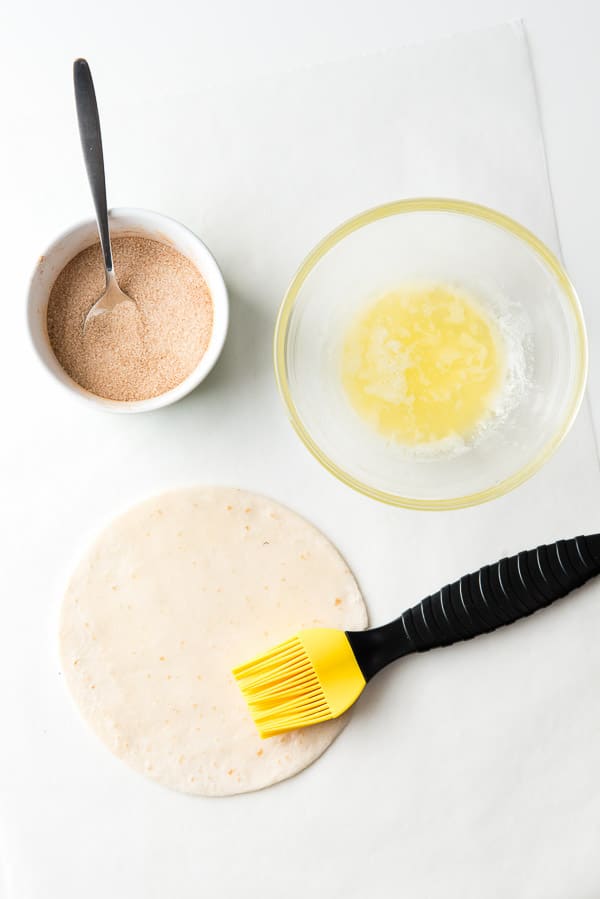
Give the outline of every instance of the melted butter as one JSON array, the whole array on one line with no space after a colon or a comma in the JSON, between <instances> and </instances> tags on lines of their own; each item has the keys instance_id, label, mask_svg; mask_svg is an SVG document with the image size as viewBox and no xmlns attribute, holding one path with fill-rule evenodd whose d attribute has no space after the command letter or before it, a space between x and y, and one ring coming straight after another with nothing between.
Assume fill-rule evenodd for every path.
<instances>
[{"instance_id":1,"label":"melted butter","mask_svg":"<svg viewBox=\"0 0 600 899\"><path fill-rule=\"evenodd\" d=\"M345 335L342 356L342 382L351 404L358 414L384 435L408 445L431 443L454 435L467 436L491 413L504 377L505 357L502 339L496 325L477 302L462 291L445 285L406 287L387 293L357 315Z\"/></svg>"}]
</instances>

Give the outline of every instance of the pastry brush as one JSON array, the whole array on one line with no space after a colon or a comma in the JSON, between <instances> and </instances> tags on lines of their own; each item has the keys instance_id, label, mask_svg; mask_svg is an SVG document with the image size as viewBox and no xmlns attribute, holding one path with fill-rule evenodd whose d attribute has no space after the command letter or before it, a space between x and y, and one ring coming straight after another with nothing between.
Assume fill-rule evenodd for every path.
<instances>
[{"instance_id":1,"label":"pastry brush","mask_svg":"<svg viewBox=\"0 0 600 899\"><path fill-rule=\"evenodd\" d=\"M428 597L388 624L363 631L344 631L326 628L308 629L233 670L261 737L265 738L338 717L354 703L369 680L391 662L409 654L449 645L492 631L525 617L566 595L600 572L600 538L600 534L560 541L504 559L465 576Z\"/></svg>"}]
</instances>

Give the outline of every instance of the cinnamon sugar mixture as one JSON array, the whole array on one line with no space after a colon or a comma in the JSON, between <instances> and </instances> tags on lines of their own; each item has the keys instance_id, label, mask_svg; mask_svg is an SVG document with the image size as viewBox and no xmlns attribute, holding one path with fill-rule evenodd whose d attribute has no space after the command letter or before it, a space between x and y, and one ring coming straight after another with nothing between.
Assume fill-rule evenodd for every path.
<instances>
[{"instance_id":1,"label":"cinnamon sugar mixture","mask_svg":"<svg viewBox=\"0 0 600 899\"><path fill-rule=\"evenodd\" d=\"M192 262L173 248L148 238L125 236L111 240L116 275L121 288L136 304L124 303L90 321L84 333L83 324L86 314L104 290L105 278L99 242L84 250L71 260L59 274L50 294L47 314L48 336L57 359L69 376L83 387L99 396L121 401L141 400L160 395L181 383L196 366L207 349L213 326L213 302L205 281Z\"/></svg>"}]
</instances>

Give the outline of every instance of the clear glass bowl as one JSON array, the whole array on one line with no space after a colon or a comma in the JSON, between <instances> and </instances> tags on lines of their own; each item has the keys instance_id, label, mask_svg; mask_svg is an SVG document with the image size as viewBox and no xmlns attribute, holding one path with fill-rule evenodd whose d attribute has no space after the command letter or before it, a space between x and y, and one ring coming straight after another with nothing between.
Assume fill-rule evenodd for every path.
<instances>
[{"instance_id":1,"label":"clear glass bowl","mask_svg":"<svg viewBox=\"0 0 600 899\"><path fill-rule=\"evenodd\" d=\"M361 493L396 506L434 510L460 508L491 500L520 485L543 465L567 434L583 398L587 371L587 341L582 313L574 288L558 260L542 242L515 221L488 208L461 201L431 198L400 201L372 209L346 222L320 242L300 266L282 303L275 331L274 347L277 382L292 422L306 446L327 470ZM378 434L358 418L344 394L339 370L341 346L348 323L365 302L406 282L425 280L451 283L488 302L518 335L527 369L524 385L507 414L483 437L457 453L417 454Z\"/></svg>"}]
</instances>

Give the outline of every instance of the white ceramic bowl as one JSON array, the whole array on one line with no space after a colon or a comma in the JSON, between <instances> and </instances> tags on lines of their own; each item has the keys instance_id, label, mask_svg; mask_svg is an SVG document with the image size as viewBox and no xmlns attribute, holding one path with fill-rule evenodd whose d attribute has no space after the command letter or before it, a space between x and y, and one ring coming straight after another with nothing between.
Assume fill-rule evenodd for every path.
<instances>
[{"instance_id":1,"label":"white ceramic bowl","mask_svg":"<svg viewBox=\"0 0 600 899\"><path fill-rule=\"evenodd\" d=\"M176 387L158 396L138 401L118 401L100 397L86 390L69 377L56 358L50 344L47 331L47 304L54 281L60 272L73 257L98 240L97 227L93 219L75 225L59 236L38 260L29 285L27 312L29 330L35 350L44 367L56 380L73 394L107 411L129 413L151 411L174 403L192 391L208 374L218 359L224 343L228 326L229 307L227 290L220 270L213 256L203 242L185 226L167 216L147 210L131 208L118 208L108 212L112 236L134 235L151 238L172 247L188 258L197 268L204 278L212 296L214 313L213 328L208 347L194 370Z\"/></svg>"}]
</instances>

